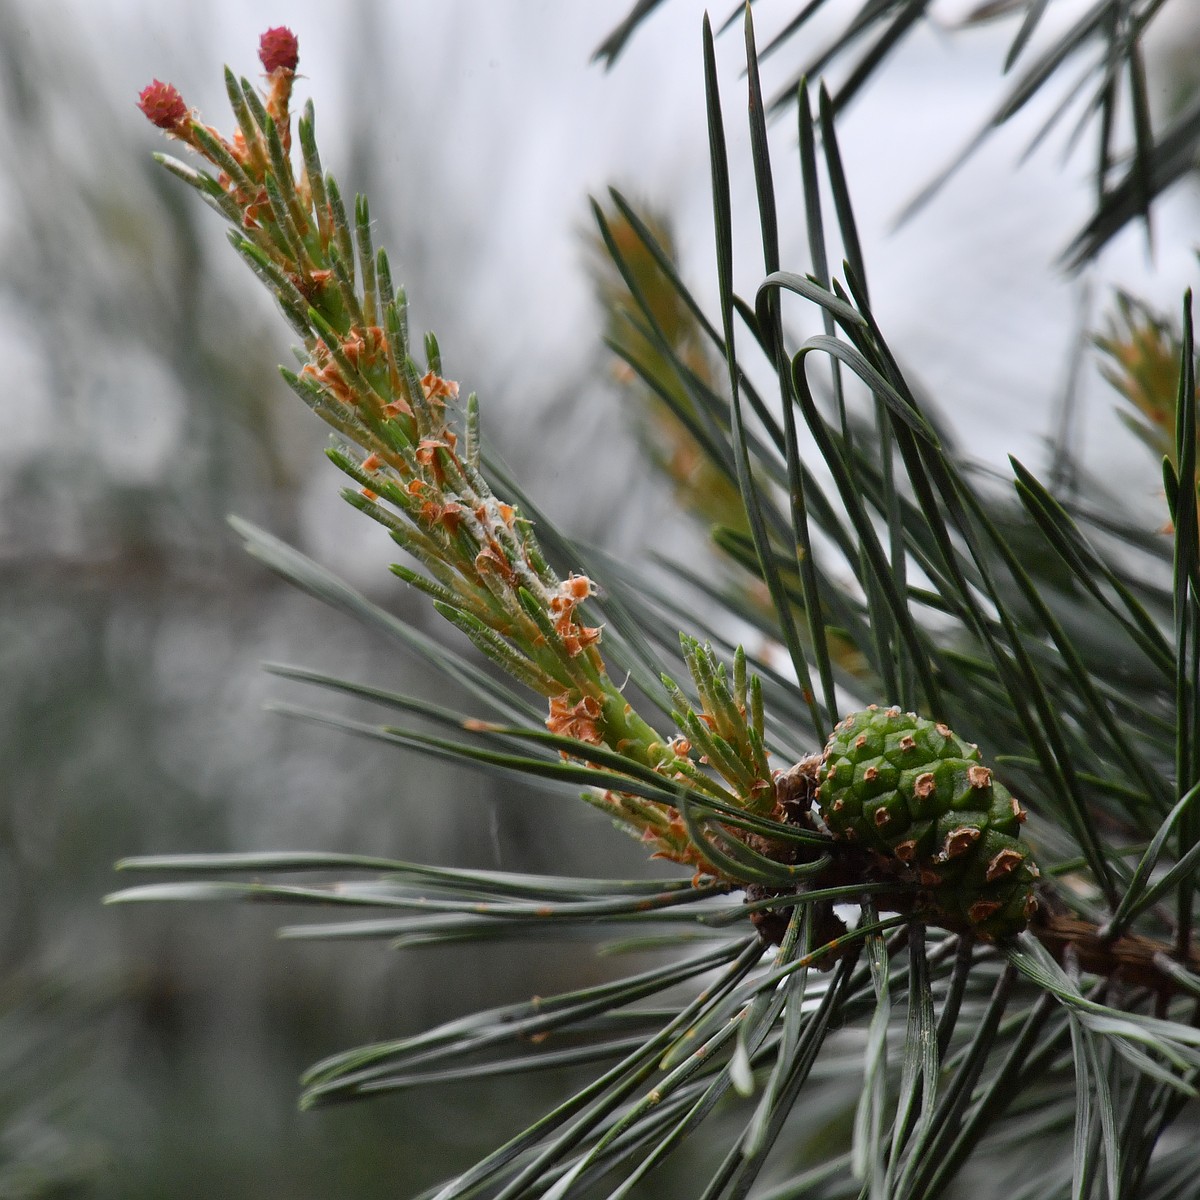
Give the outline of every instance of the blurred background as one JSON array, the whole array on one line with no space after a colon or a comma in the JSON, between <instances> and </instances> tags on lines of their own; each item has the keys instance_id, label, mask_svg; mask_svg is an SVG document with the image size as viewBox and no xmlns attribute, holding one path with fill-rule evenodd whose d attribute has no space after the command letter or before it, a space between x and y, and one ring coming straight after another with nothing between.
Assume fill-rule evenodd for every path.
<instances>
[{"instance_id":1,"label":"blurred background","mask_svg":"<svg viewBox=\"0 0 1200 1200\"><path fill-rule=\"evenodd\" d=\"M629 557L667 550L703 561L705 543L640 456L634 419L604 350L586 198L616 184L669 219L685 277L702 299L715 296L700 57L701 3L673 0L657 12L608 74L589 59L629 1L491 0L187 5L0 0L0 351L0 665L0 1197L380 1197L412 1194L518 1130L558 1093L561 1080L437 1092L299 1115L296 1076L318 1057L360 1042L411 1031L478 1006L563 987L606 971L586 947L486 955L276 942L276 911L102 908L117 858L140 853L305 848L509 869L632 875L649 870L638 847L568 795L501 794L490 781L263 712L287 686L260 673L261 660L283 660L453 702L420 668L281 584L241 553L224 520L234 511L290 541L437 636L437 620L386 571L390 543L339 500L321 429L279 381L274 365L290 357L286 327L226 245L217 218L149 159L161 142L133 105L151 77L172 81L211 124L228 127L220 66L253 76L261 30L288 23L301 40L299 97L314 96L324 158L347 192L369 192L378 234L413 302L414 326L438 331L448 374L482 396L485 436L567 531ZM1011 26L954 27L968 5L950 3L909 41L839 127L877 314L890 341L969 447L991 464L1012 450L1038 469L1065 422L1079 458L1098 473L1126 478L1130 513L1161 520L1155 462L1130 447L1088 341L1120 285L1172 313L1195 276L1195 179L1173 190L1158 209L1153 259L1139 230L1127 230L1084 275L1066 275L1056 260L1089 211L1089 165L1051 142L1018 167L1038 114L999 131L916 218L894 229L903 205L957 153L995 104ZM1191 86L1200 20L1167 26L1148 49L1153 104L1163 113ZM792 120L774 123L786 267L807 270ZM717 43L735 164L743 162L740 30ZM743 170L733 199L748 215L738 259L739 291L751 293L757 273L752 178ZM763 41L797 5L763 0L756 9ZM832 0L810 37L838 27L858 4ZM797 66L784 53L764 66L777 85ZM1046 20L1065 23L1082 6L1062 0Z\"/></svg>"}]
</instances>

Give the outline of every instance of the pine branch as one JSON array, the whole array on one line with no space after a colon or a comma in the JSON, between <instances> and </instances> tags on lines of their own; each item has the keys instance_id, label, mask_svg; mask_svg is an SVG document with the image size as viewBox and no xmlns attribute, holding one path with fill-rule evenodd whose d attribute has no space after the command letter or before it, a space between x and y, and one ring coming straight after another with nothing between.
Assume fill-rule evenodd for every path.
<instances>
[{"instance_id":1,"label":"pine branch","mask_svg":"<svg viewBox=\"0 0 1200 1200\"><path fill-rule=\"evenodd\" d=\"M774 1195L941 1196L968 1162L1009 1153L1031 1118L1074 1194L1171 1180L1180 1162L1154 1145L1200 1082L1200 956L1191 939L1200 782L1195 357L1186 307L1167 498L1174 523L1174 563L1017 467L1015 495L988 490L908 382L872 311L830 96L801 97L799 147L815 276L783 269L753 22L745 15L751 155L764 271L752 305L734 292L733 177L711 30L706 29L705 70L717 243L719 320L703 314L659 241L623 200L599 222L639 317L621 351L720 479L736 484L742 511L718 541L731 552L732 610L752 615L768 644L758 656L703 632L687 606L613 566L603 596L580 566L589 559L497 473L490 482L473 397L463 413L432 334L416 362L405 303L361 196L349 207L320 164L310 104L292 139L290 105L299 49L286 29L263 35L264 92L227 75L236 130L228 139L199 122L174 88L156 81L140 97L144 113L209 166L166 165L234 227L230 239L302 341L303 368L283 378L336 435L329 458L355 485L344 494L418 562L395 568L509 680L432 644L269 535L240 524L252 553L294 583L439 663L487 714L466 714L293 667L278 673L401 714L401 726L296 709L294 715L480 769L569 785L694 878L639 883L441 869L370 857L288 854L128 860L124 868L186 877L127 889L113 901L214 900L335 908L335 920L286 926L289 938L386 939L399 946L608 935L618 947L671 949L667 961L622 978L455 1019L429 1031L343 1052L309 1071L304 1104L322 1104L442 1082L592 1064L593 1079L437 1195L568 1196L619 1172L612 1196L622 1196L728 1107L746 1111L703 1195L744 1197L795 1124L796 1104L833 1080L840 1088L845 1135L799 1153ZM725 381L690 366L661 314L669 313L724 360ZM661 736L613 681L631 671L676 728ZM920 13L920 5L885 6L892 21L867 53L860 81ZM815 306L824 332L796 345L782 311L797 302ZM775 408L742 362L746 331L774 370ZM823 166L846 263L836 279L818 190ZM635 266L630 238L655 262L654 289ZM818 473L799 450L805 432L823 460ZM795 679L767 660L779 648ZM855 38L879 17L864 9Z\"/></svg>"}]
</instances>

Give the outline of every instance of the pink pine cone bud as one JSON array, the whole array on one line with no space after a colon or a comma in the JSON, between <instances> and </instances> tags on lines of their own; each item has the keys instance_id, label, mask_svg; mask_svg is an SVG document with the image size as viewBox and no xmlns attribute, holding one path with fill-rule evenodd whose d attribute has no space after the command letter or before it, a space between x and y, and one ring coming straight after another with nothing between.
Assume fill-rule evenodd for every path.
<instances>
[{"instance_id":1,"label":"pink pine cone bud","mask_svg":"<svg viewBox=\"0 0 1200 1200\"><path fill-rule=\"evenodd\" d=\"M298 64L298 38L289 28L281 26L269 29L262 34L260 41L259 57L265 71L270 75L282 67L294 72Z\"/></svg>"},{"instance_id":2,"label":"pink pine cone bud","mask_svg":"<svg viewBox=\"0 0 1200 1200\"><path fill-rule=\"evenodd\" d=\"M188 109L179 91L171 84L155 79L139 93L137 105L144 115L156 126L163 129L174 129L188 118Z\"/></svg>"}]
</instances>

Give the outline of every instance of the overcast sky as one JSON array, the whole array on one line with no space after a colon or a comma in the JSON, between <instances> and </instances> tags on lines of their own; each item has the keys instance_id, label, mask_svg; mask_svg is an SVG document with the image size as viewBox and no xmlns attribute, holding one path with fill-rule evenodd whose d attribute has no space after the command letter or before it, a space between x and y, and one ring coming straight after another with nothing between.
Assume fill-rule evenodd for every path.
<instances>
[{"instance_id":1,"label":"overcast sky","mask_svg":"<svg viewBox=\"0 0 1200 1200\"><path fill-rule=\"evenodd\" d=\"M49 27L82 29L97 48L97 67L115 96L130 97L152 76L173 80L208 120L225 124L219 64L254 75L257 35L270 24L288 23L301 39L301 96L315 97L327 164L338 167L345 129L366 112L371 153L396 182L395 194L372 198L385 244L401 198L420 219L423 251L455 285L430 311L451 360L492 377L463 380L487 401L489 386L511 398L528 381L551 379L585 353L599 326L584 273L580 231L587 223L586 196L612 184L669 209L676 218L686 278L703 298L715 295L700 53L700 2L667 0L608 74L590 61L591 52L627 8L627 0L582 4L548 0L414 0L401 4L247 3L217 0L203 8L132 0L97 6L59 0L59 10L40 5L26 32L45 38ZM1088 212L1090 147L1063 163L1061 136L1018 166L1036 120L1021 119L992 138L931 204L897 232L892 223L904 204L965 143L1001 95L1000 65L1013 28L1011 21L964 33L949 27L959 3L934 7L946 19L940 28L921 27L838 126L869 270L874 307L891 345L982 457L998 464L1010 450L1036 462L1081 324L1081 281L1067 278L1054 262ZM1179 187L1158 212L1156 260L1150 264L1140 230L1128 230L1089 273L1091 328L1099 324L1114 281L1175 311L1183 288L1194 281L1195 199ZM735 210L753 215L753 186L745 153L741 33L734 29L718 45L735 172ZM786 267L807 270L792 120L786 117L773 126ZM1114 435L1114 397L1089 369L1081 441L1088 458L1104 470L1129 448ZM832 0L809 41L786 49L764 66L768 91L782 82L858 1ZM761 271L751 219L739 243L738 290L751 295ZM387 97L365 96L353 65L362 56L375 56L393 85ZM761 0L756 9L762 42L797 6L785 0ZM1060 0L1046 19L1049 31L1080 8L1076 0ZM815 321L796 311L796 328L816 332Z\"/></svg>"}]
</instances>

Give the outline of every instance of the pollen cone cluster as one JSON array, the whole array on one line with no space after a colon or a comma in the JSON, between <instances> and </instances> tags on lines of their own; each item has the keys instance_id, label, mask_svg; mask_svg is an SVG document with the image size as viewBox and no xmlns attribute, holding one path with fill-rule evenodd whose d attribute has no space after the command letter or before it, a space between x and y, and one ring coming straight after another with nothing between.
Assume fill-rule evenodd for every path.
<instances>
[{"instance_id":1,"label":"pollen cone cluster","mask_svg":"<svg viewBox=\"0 0 1200 1200\"><path fill-rule=\"evenodd\" d=\"M873 707L849 716L835 728L824 750L816 799L831 834L871 852L892 875L916 885L916 908L935 924L971 931L988 940L1014 935L1023 930L1038 905L1032 890L1039 873L1027 849L1018 839L1025 812L982 762L978 750L944 725L897 710Z\"/></svg>"}]
</instances>

